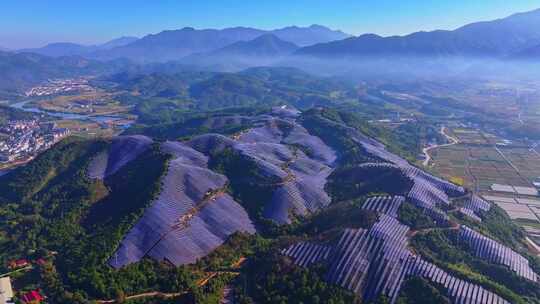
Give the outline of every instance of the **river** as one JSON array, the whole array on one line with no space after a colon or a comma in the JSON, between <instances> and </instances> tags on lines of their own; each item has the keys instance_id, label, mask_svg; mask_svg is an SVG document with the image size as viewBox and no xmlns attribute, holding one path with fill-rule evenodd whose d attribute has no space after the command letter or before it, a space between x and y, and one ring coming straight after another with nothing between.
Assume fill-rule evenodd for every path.
<instances>
[{"instance_id":1,"label":"river","mask_svg":"<svg viewBox=\"0 0 540 304\"><path fill-rule=\"evenodd\" d=\"M121 117L115 116L87 115L70 113L54 112L42 110L38 108L34 107L23 107L31 101L24 101L15 103L8 105L13 108L14 108L28 112L46 114L50 116L68 120L88 120L100 123L112 121L122 119Z\"/></svg>"}]
</instances>

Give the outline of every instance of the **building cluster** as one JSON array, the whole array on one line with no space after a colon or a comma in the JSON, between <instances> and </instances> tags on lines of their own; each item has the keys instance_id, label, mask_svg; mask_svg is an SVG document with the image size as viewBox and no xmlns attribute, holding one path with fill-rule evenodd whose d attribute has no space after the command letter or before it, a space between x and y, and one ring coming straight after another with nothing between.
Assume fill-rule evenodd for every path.
<instances>
[{"instance_id":1,"label":"building cluster","mask_svg":"<svg viewBox=\"0 0 540 304\"><path fill-rule=\"evenodd\" d=\"M34 304L38 304L45 300L45 298L40 289L22 290L16 294L13 289L10 276L4 276L0 278L0 304L12 304L17 303ZM25 259L20 259L16 260L8 261L8 269L13 273L27 271L31 270L34 266L32 263ZM40 258L33 262L37 266L42 266L47 263L45 259ZM18 299L18 302L14 299Z\"/></svg>"},{"instance_id":2,"label":"building cluster","mask_svg":"<svg viewBox=\"0 0 540 304\"><path fill-rule=\"evenodd\" d=\"M26 94L28 96L45 96L73 92L89 92L95 90L88 84L88 80L84 78L78 78L75 79L49 80L46 84L39 86L34 87L27 91Z\"/></svg>"},{"instance_id":3,"label":"building cluster","mask_svg":"<svg viewBox=\"0 0 540 304\"><path fill-rule=\"evenodd\" d=\"M69 135L69 130L61 128L56 128L54 124L50 123L42 124L35 120L29 120L25 121L10 121L5 125L0 128L0 133L4 133L4 139L0 139L0 162L12 162L19 159L29 158L49 147L63 138Z\"/></svg>"}]
</instances>

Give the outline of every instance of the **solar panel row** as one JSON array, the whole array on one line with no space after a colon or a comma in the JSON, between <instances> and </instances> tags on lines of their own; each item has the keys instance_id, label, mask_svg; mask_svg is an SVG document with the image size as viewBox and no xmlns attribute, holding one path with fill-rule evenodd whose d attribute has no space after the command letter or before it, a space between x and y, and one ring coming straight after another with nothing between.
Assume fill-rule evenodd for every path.
<instances>
[{"instance_id":1,"label":"solar panel row","mask_svg":"<svg viewBox=\"0 0 540 304\"><path fill-rule=\"evenodd\" d=\"M490 210L491 208L491 204L486 201L475 195L472 195L470 199L465 202L463 207L459 209L461 213L462 213L477 221L481 221L480 215L482 212L486 212Z\"/></svg>"},{"instance_id":2,"label":"solar panel row","mask_svg":"<svg viewBox=\"0 0 540 304\"><path fill-rule=\"evenodd\" d=\"M325 261L328 257L331 250L331 246L315 244L307 242L301 242L293 245L281 251L282 254L290 257L294 259L295 264L302 267L307 267L312 264L317 263L321 261Z\"/></svg>"},{"instance_id":3,"label":"solar panel row","mask_svg":"<svg viewBox=\"0 0 540 304\"><path fill-rule=\"evenodd\" d=\"M402 196L378 196L372 197L367 199L361 207L366 210L370 210L385 214L395 218L397 218L399 209L401 205L406 199Z\"/></svg>"},{"instance_id":4,"label":"solar panel row","mask_svg":"<svg viewBox=\"0 0 540 304\"><path fill-rule=\"evenodd\" d=\"M525 258L511 249L465 226L461 226L459 233L459 240L469 245L476 256L487 260L490 262L507 266L518 275L532 281L537 282L539 278L529 265L529 261Z\"/></svg>"}]
</instances>

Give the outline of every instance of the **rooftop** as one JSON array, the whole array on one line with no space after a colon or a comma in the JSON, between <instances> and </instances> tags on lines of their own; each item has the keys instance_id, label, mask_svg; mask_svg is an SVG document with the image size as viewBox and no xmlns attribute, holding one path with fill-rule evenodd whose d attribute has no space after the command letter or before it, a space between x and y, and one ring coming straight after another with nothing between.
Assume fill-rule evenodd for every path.
<instances>
[{"instance_id":1,"label":"rooftop","mask_svg":"<svg viewBox=\"0 0 540 304\"><path fill-rule=\"evenodd\" d=\"M13 298L13 292L12 288L11 281L10 277L3 277L1 278L0 279L0 296L4 297L3 298L3 300L8 300L12 298Z\"/></svg>"}]
</instances>

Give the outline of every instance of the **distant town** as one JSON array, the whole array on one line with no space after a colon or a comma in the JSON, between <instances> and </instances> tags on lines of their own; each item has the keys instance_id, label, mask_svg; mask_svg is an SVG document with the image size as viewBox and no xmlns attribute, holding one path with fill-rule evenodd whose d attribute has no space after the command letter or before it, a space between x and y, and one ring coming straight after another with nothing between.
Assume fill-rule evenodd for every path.
<instances>
[{"instance_id":1,"label":"distant town","mask_svg":"<svg viewBox=\"0 0 540 304\"><path fill-rule=\"evenodd\" d=\"M0 127L0 164L7 164L27 161L31 159L38 153L48 148L63 138L70 134L69 130L64 128L57 128L54 122L41 123L36 120L27 120L23 121L10 121L5 125Z\"/></svg>"},{"instance_id":2,"label":"distant town","mask_svg":"<svg viewBox=\"0 0 540 304\"><path fill-rule=\"evenodd\" d=\"M42 85L34 87L26 91L25 95L29 97L40 96L46 96L71 92L75 93L90 92L94 91L94 88L88 84L88 78L74 78L72 79L58 79L50 80L46 83Z\"/></svg>"}]
</instances>

